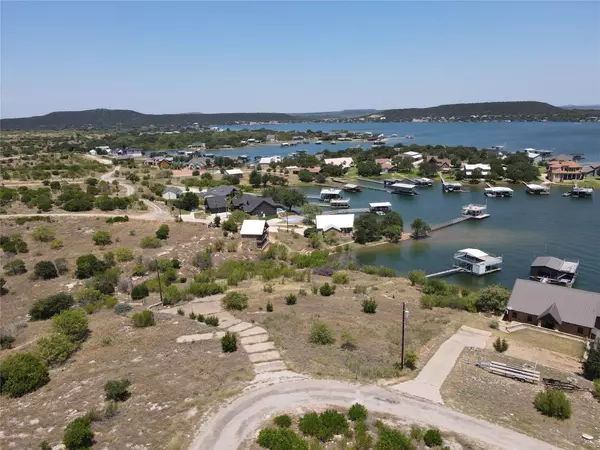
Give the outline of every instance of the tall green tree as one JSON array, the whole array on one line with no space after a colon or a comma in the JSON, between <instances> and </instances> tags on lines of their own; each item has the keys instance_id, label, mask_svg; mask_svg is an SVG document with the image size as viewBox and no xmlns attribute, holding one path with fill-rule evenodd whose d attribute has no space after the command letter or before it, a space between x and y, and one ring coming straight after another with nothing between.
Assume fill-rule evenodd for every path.
<instances>
[{"instance_id":1,"label":"tall green tree","mask_svg":"<svg viewBox=\"0 0 600 450\"><path fill-rule=\"evenodd\" d=\"M382 235L381 224L377 219L375 215L369 214L365 214L358 217L355 222L354 238L356 243L363 244L380 240Z\"/></svg>"},{"instance_id":2,"label":"tall green tree","mask_svg":"<svg viewBox=\"0 0 600 450\"><path fill-rule=\"evenodd\" d=\"M322 210L322 208L316 205L306 204L303 207L303 209L304 223L309 224L314 224L316 219L316 216L321 214Z\"/></svg>"},{"instance_id":3,"label":"tall green tree","mask_svg":"<svg viewBox=\"0 0 600 450\"><path fill-rule=\"evenodd\" d=\"M260 174L257 170L253 170L250 175L249 177L249 181L252 186L256 188L260 186L262 182L262 178Z\"/></svg>"},{"instance_id":4,"label":"tall green tree","mask_svg":"<svg viewBox=\"0 0 600 450\"><path fill-rule=\"evenodd\" d=\"M427 237L431 230L430 226L421 218L415 218L411 225L413 237L417 238L422 238Z\"/></svg>"}]
</instances>

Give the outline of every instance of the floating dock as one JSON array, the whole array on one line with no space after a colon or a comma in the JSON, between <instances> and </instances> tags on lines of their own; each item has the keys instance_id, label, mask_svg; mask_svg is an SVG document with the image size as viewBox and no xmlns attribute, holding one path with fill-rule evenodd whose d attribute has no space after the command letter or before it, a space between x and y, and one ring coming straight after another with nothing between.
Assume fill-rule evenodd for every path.
<instances>
[{"instance_id":1,"label":"floating dock","mask_svg":"<svg viewBox=\"0 0 600 450\"><path fill-rule=\"evenodd\" d=\"M439 172L439 175L442 182L442 187L444 192L464 192L462 188L463 188L462 184L457 182L449 182L444 179L442 174L443 173Z\"/></svg>"}]
</instances>

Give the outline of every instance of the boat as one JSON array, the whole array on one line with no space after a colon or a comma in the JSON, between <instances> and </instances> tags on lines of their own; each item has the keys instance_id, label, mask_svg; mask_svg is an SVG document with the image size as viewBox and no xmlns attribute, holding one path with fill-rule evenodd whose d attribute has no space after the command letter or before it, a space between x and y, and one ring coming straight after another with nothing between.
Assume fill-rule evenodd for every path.
<instances>
[{"instance_id":1,"label":"boat","mask_svg":"<svg viewBox=\"0 0 600 450\"><path fill-rule=\"evenodd\" d=\"M428 178L423 177L421 178L412 178L406 179L410 182L418 186L419 187L429 187L433 186L433 180Z\"/></svg>"},{"instance_id":2,"label":"boat","mask_svg":"<svg viewBox=\"0 0 600 450\"><path fill-rule=\"evenodd\" d=\"M405 139L414 139L414 136L412 135L407 135L406 134Z\"/></svg>"},{"instance_id":3,"label":"boat","mask_svg":"<svg viewBox=\"0 0 600 450\"><path fill-rule=\"evenodd\" d=\"M329 206L333 209L345 209L349 208L350 199L338 198L336 199L332 198L329 202Z\"/></svg>"},{"instance_id":4,"label":"boat","mask_svg":"<svg viewBox=\"0 0 600 450\"><path fill-rule=\"evenodd\" d=\"M318 140L319 141L315 141L315 145L321 145L322 143L322 141Z\"/></svg>"},{"instance_id":5,"label":"boat","mask_svg":"<svg viewBox=\"0 0 600 450\"><path fill-rule=\"evenodd\" d=\"M379 215L385 214L387 212L391 212L392 210L392 206L390 202L375 202L373 203L369 203L369 211L377 213Z\"/></svg>"},{"instance_id":6,"label":"boat","mask_svg":"<svg viewBox=\"0 0 600 450\"><path fill-rule=\"evenodd\" d=\"M332 145L336 145L337 144L336 141L332 141L334 140L330 141L331 146Z\"/></svg>"},{"instance_id":7,"label":"boat","mask_svg":"<svg viewBox=\"0 0 600 450\"><path fill-rule=\"evenodd\" d=\"M594 191L593 188L589 187L580 187L576 185L575 185L569 193L571 197L578 198L591 198Z\"/></svg>"},{"instance_id":8,"label":"boat","mask_svg":"<svg viewBox=\"0 0 600 450\"><path fill-rule=\"evenodd\" d=\"M390 192L396 194L414 196L419 194L415 189L416 185L412 184L402 183L397 182L390 185L389 184Z\"/></svg>"},{"instance_id":9,"label":"boat","mask_svg":"<svg viewBox=\"0 0 600 450\"><path fill-rule=\"evenodd\" d=\"M282 142L280 145L280 147L289 147L290 145L290 143L286 142Z\"/></svg>"},{"instance_id":10,"label":"boat","mask_svg":"<svg viewBox=\"0 0 600 450\"><path fill-rule=\"evenodd\" d=\"M347 184L342 187L343 191L353 193L362 192L362 187L358 185L354 184Z\"/></svg>"},{"instance_id":11,"label":"boat","mask_svg":"<svg viewBox=\"0 0 600 450\"><path fill-rule=\"evenodd\" d=\"M457 251L454 255L453 260L453 266L457 269L463 269L460 271L469 273L473 275L480 276L499 271L502 269L503 257L491 255L478 249L470 248L466 248Z\"/></svg>"},{"instance_id":12,"label":"boat","mask_svg":"<svg viewBox=\"0 0 600 450\"><path fill-rule=\"evenodd\" d=\"M505 187L488 187L490 188L485 188L484 196L497 198L512 197L514 192L511 188Z\"/></svg>"},{"instance_id":13,"label":"boat","mask_svg":"<svg viewBox=\"0 0 600 450\"><path fill-rule=\"evenodd\" d=\"M325 202L329 202L336 199L341 199L341 189L324 188L320 191L320 195L319 196L320 200Z\"/></svg>"},{"instance_id":14,"label":"boat","mask_svg":"<svg viewBox=\"0 0 600 450\"><path fill-rule=\"evenodd\" d=\"M399 136L396 134L391 134L390 138L391 137L392 138L396 138Z\"/></svg>"},{"instance_id":15,"label":"boat","mask_svg":"<svg viewBox=\"0 0 600 450\"><path fill-rule=\"evenodd\" d=\"M443 182L442 186L444 192L450 192L448 193L457 192L463 192L463 187L461 183L455 182Z\"/></svg>"},{"instance_id":16,"label":"boat","mask_svg":"<svg viewBox=\"0 0 600 450\"><path fill-rule=\"evenodd\" d=\"M462 211L462 216L472 218L470 219L475 219L479 220L484 219L490 216L487 212L487 205L468 204L470 205L463 206Z\"/></svg>"}]
</instances>

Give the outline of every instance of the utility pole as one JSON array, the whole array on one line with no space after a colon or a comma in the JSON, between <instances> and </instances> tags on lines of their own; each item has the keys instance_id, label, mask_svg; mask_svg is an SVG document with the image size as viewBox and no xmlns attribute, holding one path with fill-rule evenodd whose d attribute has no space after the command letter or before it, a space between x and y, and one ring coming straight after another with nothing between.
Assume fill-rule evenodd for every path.
<instances>
[{"instance_id":1,"label":"utility pole","mask_svg":"<svg viewBox=\"0 0 600 450\"><path fill-rule=\"evenodd\" d=\"M402 323L402 337L401 358L401 369L404 369L405 351L405 322L407 315L408 311L406 309L406 304L407 303L403 302Z\"/></svg>"},{"instance_id":2,"label":"utility pole","mask_svg":"<svg viewBox=\"0 0 600 450\"><path fill-rule=\"evenodd\" d=\"M160 277L160 273L157 260L155 258L155 263L157 274L159 290L161 304L163 304L163 298L161 282Z\"/></svg>"}]
</instances>

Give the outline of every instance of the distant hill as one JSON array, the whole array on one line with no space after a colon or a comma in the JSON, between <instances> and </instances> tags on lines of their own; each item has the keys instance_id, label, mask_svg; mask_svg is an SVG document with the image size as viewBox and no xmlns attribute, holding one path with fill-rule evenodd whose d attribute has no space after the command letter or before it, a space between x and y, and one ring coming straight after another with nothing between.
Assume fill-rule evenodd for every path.
<instances>
[{"instance_id":1,"label":"distant hill","mask_svg":"<svg viewBox=\"0 0 600 450\"><path fill-rule=\"evenodd\" d=\"M95 110L53 112L44 116L4 119L0 120L0 128L4 130L45 130L84 129L88 128L99 129L124 128L135 128L152 125L160 127L167 126L189 126L195 123L201 125L220 125L233 124L237 122L263 122L276 121L287 122L296 120L292 115L280 113L233 113L211 114L194 113L174 114L145 114L130 110L93 109Z\"/></svg>"},{"instance_id":2,"label":"distant hill","mask_svg":"<svg viewBox=\"0 0 600 450\"><path fill-rule=\"evenodd\" d=\"M543 102L527 101L519 102L498 102L476 103L453 104L424 108L393 109L381 111L378 113L386 117L385 121L399 121L427 117L467 117L475 115L479 116L484 115L500 116L521 115L551 115L555 114L568 113L569 111Z\"/></svg>"},{"instance_id":3,"label":"distant hill","mask_svg":"<svg viewBox=\"0 0 600 450\"><path fill-rule=\"evenodd\" d=\"M600 110L600 105L565 105L561 107L565 109L584 110Z\"/></svg>"},{"instance_id":4,"label":"distant hill","mask_svg":"<svg viewBox=\"0 0 600 450\"><path fill-rule=\"evenodd\" d=\"M326 112L295 113L292 114L293 116L306 119L318 120L331 119L343 119L348 118L359 117L376 113L378 111L374 109L353 109L351 110L346 110Z\"/></svg>"}]
</instances>

